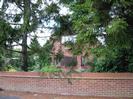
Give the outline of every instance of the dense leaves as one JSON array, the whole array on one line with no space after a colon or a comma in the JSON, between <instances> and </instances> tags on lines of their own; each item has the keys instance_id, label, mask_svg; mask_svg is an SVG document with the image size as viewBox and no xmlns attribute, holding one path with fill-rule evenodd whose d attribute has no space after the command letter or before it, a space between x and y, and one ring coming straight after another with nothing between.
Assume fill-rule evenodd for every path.
<instances>
[{"instance_id":1,"label":"dense leaves","mask_svg":"<svg viewBox=\"0 0 133 99\"><path fill-rule=\"evenodd\" d=\"M94 65L95 67L93 68L96 73L96 71L101 72L109 72L107 71L114 72L121 72L132 71L132 53L133 47L132 49L133 37L132 33L133 31L133 25L130 20L133 20L133 15L131 11L132 10L133 10L132 6L133 4L132 0L84 0L84 2L80 3L76 3L76 2L71 5L71 9L73 12L72 16L73 26L74 31L77 33L77 46L81 47L82 48L82 52L88 51L93 48L94 51L92 51L95 57ZM103 42L102 44L102 40L99 40L99 38L103 38ZM75 50L76 51L80 49Z\"/></svg>"}]
</instances>

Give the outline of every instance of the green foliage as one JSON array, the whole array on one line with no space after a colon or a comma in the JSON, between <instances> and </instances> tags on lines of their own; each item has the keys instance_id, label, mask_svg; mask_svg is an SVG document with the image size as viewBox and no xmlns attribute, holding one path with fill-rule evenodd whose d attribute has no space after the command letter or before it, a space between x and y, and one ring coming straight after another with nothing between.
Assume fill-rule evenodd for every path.
<instances>
[{"instance_id":1,"label":"green foliage","mask_svg":"<svg viewBox=\"0 0 133 99\"><path fill-rule=\"evenodd\" d=\"M96 49L99 51L96 51L96 54L94 50L93 53L95 53L95 55L97 55L94 62L94 67L92 71L95 72L132 72L132 58L131 58L133 55L131 55L131 53L130 49L116 49L116 48L111 50L103 48L102 49L98 48L100 49Z\"/></svg>"},{"instance_id":2,"label":"green foliage","mask_svg":"<svg viewBox=\"0 0 133 99\"><path fill-rule=\"evenodd\" d=\"M59 3L64 4L69 4L75 1L76 0L59 0Z\"/></svg>"},{"instance_id":3,"label":"green foliage","mask_svg":"<svg viewBox=\"0 0 133 99\"><path fill-rule=\"evenodd\" d=\"M94 65L94 68L93 68L95 72L125 72L132 71L132 53L133 47L131 47L133 42L132 38L133 38L132 34L133 30L131 21L133 21L133 16L132 12L133 8L132 9L133 4L132 0L126 1L128 0L86 0L83 2L76 3L71 4L71 7L70 7L73 12L71 17L72 19L73 26L73 30L77 33L77 41L75 46L76 46L74 50L82 52L82 51L87 52L91 49L95 57ZM97 38L101 37L105 39L104 44L103 46ZM79 48L82 48L81 51L79 51Z\"/></svg>"},{"instance_id":4,"label":"green foliage","mask_svg":"<svg viewBox=\"0 0 133 99\"><path fill-rule=\"evenodd\" d=\"M57 4L53 3L49 5L48 5L45 10L48 15L56 13L59 13L59 6L58 8Z\"/></svg>"},{"instance_id":5,"label":"green foliage","mask_svg":"<svg viewBox=\"0 0 133 99\"><path fill-rule=\"evenodd\" d=\"M70 15L57 15L59 16L55 16L54 19L54 20L57 24L54 29L54 34L53 35L57 37L59 39L62 37L60 36L71 35L76 33L73 33L72 28L72 24L71 20Z\"/></svg>"},{"instance_id":6,"label":"green foliage","mask_svg":"<svg viewBox=\"0 0 133 99\"><path fill-rule=\"evenodd\" d=\"M124 5L130 6L131 7L132 3L133 2L119 1L121 2L113 1L109 1L101 0L103 1L95 0L87 0L83 3L77 4L76 3L72 5L72 9L73 13L72 16L73 20L73 29L76 31L77 35L77 41L82 47L82 45L86 47L87 46L95 45L95 44L99 43L99 42L96 37L105 36L106 36L105 39L107 45L108 43L108 46L114 46L112 45L119 47L125 47L130 46L131 41L130 37L131 38L129 33L132 33L128 31L129 25L128 21L127 20L128 15L120 15L124 13L120 11L122 10L120 9L124 9L124 11L129 11L133 8L128 8L129 7L124 8L122 7L126 7ZM101 32L99 28L103 28L103 30ZM110 15L109 13L114 13L114 15ZM106 32L107 34L107 35L102 33L103 32ZM115 11L111 9L115 8L116 7ZM112 16L117 16L115 17L111 19ZM104 31L105 27L106 29L106 31ZM120 3L123 2L124 4Z\"/></svg>"},{"instance_id":7,"label":"green foliage","mask_svg":"<svg viewBox=\"0 0 133 99\"><path fill-rule=\"evenodd\" d=\"M128 49L128 62L129 62L128 66L128 70L129 72L133 72L133 52L132 47L129 51Z\"/></svg>"},{"instance_id":8,"label":"green foliage","mask_svg":"<svg viewBox=\"0 0 133 99\"><path fill-rule=\"evenodd\" d=\"M35 54L34 53L40 52L40 49L41 47L37 39L37 36L35 36L31 41L30 48L32 49L31 52L31 53Z\"/></svg>"},{"instance_id":9,"label":"green foliage","mask_svg":"<svg viewBox=\"0 0 133 99\"><path fill-rule=\"evenodd\" d=\"M17 70L16 66L8 65L6 66L5 66L2 68L0 68L1 71L7 71L12 72L16 72Z\"/></svg>"},{"instance_id":10,"label":"green foliage","mask_svg":"<svg viewBox=\"0 0 133 99\"><path fill-rule=\"evenodd\" d=\"M51 64L51 57L52 43L50 41L46 41L48 42L42 47L41 52L39 55L40 59L39 57L41 65L42 66L46 64Z\"/></svg>"},{"instance_id":11,"label":"green foliage","mask_svg":"<svg viewBox=\"0 0 133 99\"><path fill-rule=\"evenodd\" d=\"M129 47L131 42L130 43L131 39L127 31L128 27L128 26L127 22L122 19L119 18L117 19L112 20L110 24L108 25L107 32L108 37L107 41L109 41L106 43L109 43L109 46L116 46L116 45L120 47ZM114 43L115 41L115 45Z\"/></svg>"},{"instance_id":12,"label":"green foliage","mask_svg":"<svg viewBox=\"0 0 133 99\"><path fill-rule=\"evenodd\" d=\"M56 67L57 66L44 66L41 70L41 72L47 72L51 73L58 72L62 72L62 70L61 69Z\"/></svg>"},{"instance_id":13,"label":"green foliage","mask_svg":"<svg viewBox=\"0 0 133 99\"><path fill-rule=\"evenodd\" d=\"M9 37L12 37L13 33L12 35L13 30L10 25L11 24L6 23L6 21L1 19L0 22L0 43L3 43L5 40L9 40ZM3 44L1 44L1 45L2 45Z\"/></svg>"},{"instance_id":14,"label":"green foliage","mask_svg":"<svg viewBox=\"0 0 133 99\"><path fill-rule=\"evenodd\" d=\"M15 19L14 17L14 22L20 22L21 18L22 18L21 15L16 15Z\"/></svg>"},{"instance_id":15,"label":"green foliage","mask_svg":"<svg viewBox=\"0 0 133 99\"><path fill-rule=\"evenodd\" d=\"M32 71L38 71L44 66L50 65L51 63L51 57L52 43L50 41L46 41L48 42L42 47L40 46L36 38L35 37L32 41L31 46L30 44L31 50L29 52L30 56L29 57L29 67L30 65L29 70Z\"/></svg>"}]
</instances>

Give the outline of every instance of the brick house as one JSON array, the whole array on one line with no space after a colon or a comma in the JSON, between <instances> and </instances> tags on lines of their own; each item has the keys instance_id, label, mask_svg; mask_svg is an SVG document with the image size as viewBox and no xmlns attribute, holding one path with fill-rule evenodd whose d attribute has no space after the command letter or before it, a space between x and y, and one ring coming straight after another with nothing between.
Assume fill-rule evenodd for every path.
<instances>
[{"instance_id":1,"label":"brick house","mask_svg":"<svg viewBox=\"0 0 133 99\"><path fill-rule=\"evenodd\" d=\"M80 70L83 69L90 68L90 66L85 66L87 65L83 64L84 59L83 55L78 55L76 56L72 54L71 49L65 46L64 43L64 42L69 41L70 41L74 42L75 38L75 36L66 36L63 38L62 36L61 42L58 40L55 41L53 45L52 52L52 63L58 66L64 67L67 68L67 66L69 69L69 66L68 66L67 65L72 63L73 61L77 63L75 65L77 66L73 66L75 70L76 69ZM57 57L59 53L61 53L63 57L60 59L57 58ZM69 39L65 39L65 37L67 38Z\"/></svg>"}]
</instances>

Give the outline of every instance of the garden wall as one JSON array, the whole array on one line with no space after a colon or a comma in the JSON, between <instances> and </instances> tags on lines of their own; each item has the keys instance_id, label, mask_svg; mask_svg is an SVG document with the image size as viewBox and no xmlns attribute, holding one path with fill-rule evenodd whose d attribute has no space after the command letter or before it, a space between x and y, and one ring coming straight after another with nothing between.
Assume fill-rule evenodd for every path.
<instances>
[{"instance_id":1,"label":"garden wall","mask_svg":"<svg viewBox=\"0 0 133 99\"><path fill-rule=\"evenodd\" d=\"M46 73L28 72L18 72L14 73L4 72L0 72L0 88L7 90L19 91L32 92L46 93L51 94L70 95L92 96L100 96L119 97L133 97L133 73L84 73L67 75L63 74L50 74Z\"/></svg>"}]
</instances>

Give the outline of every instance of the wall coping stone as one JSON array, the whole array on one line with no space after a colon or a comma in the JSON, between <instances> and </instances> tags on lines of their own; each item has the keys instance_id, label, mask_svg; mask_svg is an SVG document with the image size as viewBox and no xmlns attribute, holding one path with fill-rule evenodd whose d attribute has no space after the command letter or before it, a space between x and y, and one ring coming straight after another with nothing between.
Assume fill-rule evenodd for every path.
<instances>
[{"instance_id":1,"label":"wall coping stone","mask_svg":"<svg viewBox=\"0 0 133 99\"><path fill-rule=\"evenodd\" d=\"M96 79L108 79L106 80L112 79L117 80L115 79L121 80L125 80L123 79L128 80L126 79L131 80L133 80L133 73L73 73L69 75L67 75L64 73L50 73L34 72L0 72L0 77L20 78L33 78L48 79L71 79L69 78L74 79L93 79L91 80Z\"/></svg>"}]
</instances>

